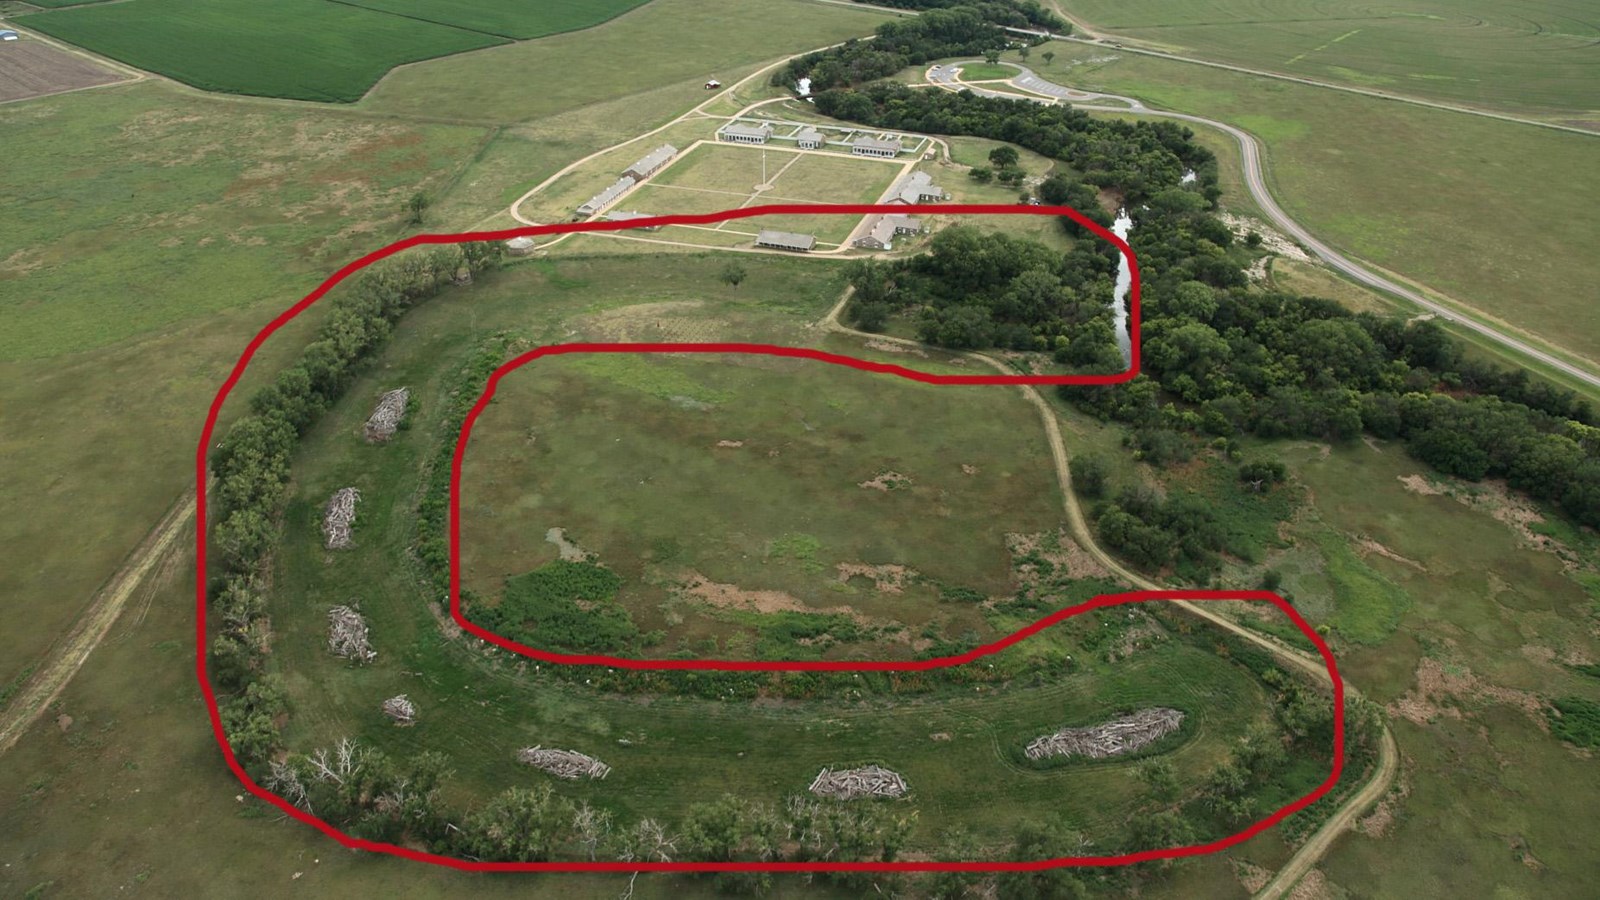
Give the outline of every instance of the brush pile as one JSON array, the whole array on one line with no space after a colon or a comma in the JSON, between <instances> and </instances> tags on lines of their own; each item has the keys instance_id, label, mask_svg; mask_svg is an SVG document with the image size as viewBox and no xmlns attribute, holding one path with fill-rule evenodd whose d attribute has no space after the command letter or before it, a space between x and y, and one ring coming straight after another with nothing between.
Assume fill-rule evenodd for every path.
<instances>
[{"instance_id":1,"label":"brush pile","mask_svg":"<svg viewBox=\"0 0 1600 900\"><path fill-rule=\"evenodd\" d=\"M1177 730L1185 716L1183 712L1168 708L1149 708L1091 727L1065 728L1055 733L1037 738L1026 746L1025 755L1033 760L1059 756L1084 756L1098 759L1134 752Z\"/></svg>"},{"instance_id":2,"label":"brush pile","mask_svg":"<svg viewBox=\"0 0 1600 900\"><path fill-rule=\"evenodd\" d=\"M906 781L897 773L876 765L870 765L861 768L845 770L822 769L810 786L809 791L818 796L842 801L868 797L899 798L908 791Z\"/></svg>"},{"instance_id":3,"label":"brush pile","mask_svg":"<svg viewBox=\"0 0 1600 900\"><path fill-rule=\"evenodd\" d=\"M363 664L371 662L378 654L370 648L367 624L359 612L351 606L341 605L331 609L328 614L329 622L328 649L335 655Z\"/></svg>"},{"instance_id":4,"label":"brush pile","mask_svg":"<svg viewBox=\"0 0 1600 900\"><path fill-rule=\"evenodd\" d=\"M593 779L604 779L612 768L585 754L569 750L546 749L539 746L521 749L518 754L519 762L541 769L555 776L567 779L586 777Z\"/></svg>"},{"instance_id":5,"label":"brush pile","mask_svg":"<svg viewBox=\"0 0 1600 900\"><path fill-rule=\"evenodd\" d=\"M338 490L332 497L326 507L323 529L327 549L346 549L352 546L352 527L356 514L356 505L360 498L360 492L352 486Z\"/></svg>"},{"instance_id":6,"label":"brush pile","mask_svg":"<svg viewBox=\"0 0 1600 900\"><path fill-rule=\"evenodd\" d=\"M409 390L403 387L383 394L364 427L365 439L370 442L384 442L394 435L405 413L409 398Z\"/></svg>"},{"instance_id":7,"label":"brush pile","mask_svg":"<svg viewBox=\"0 0 1600 900\"><path fill-rule=\"evenodd\" d=\"M409 726L415 724L417 709L414 703L410 701L407 695L400 695L386 700L382 707L383 712L401 726Z\"/></svg>"}]
</instances>

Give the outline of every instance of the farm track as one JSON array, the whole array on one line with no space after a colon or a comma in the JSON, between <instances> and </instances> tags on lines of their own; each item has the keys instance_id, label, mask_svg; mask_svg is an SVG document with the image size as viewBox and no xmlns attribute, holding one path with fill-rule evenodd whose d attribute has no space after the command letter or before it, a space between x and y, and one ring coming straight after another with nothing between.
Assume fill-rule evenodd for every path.
<instances>
[{"instance_id":1,"label":"farm track","mask_svg":"<svg viewBox=\"0 0 1600 900\"><path fill-rule=\"evenodd\" d=\"M1390 730L1385 723L1380 736L1377 766L1371 778L1302 844L1257 896L1258 900L1283 897L1322 858L1336 839L1388 791L1398 771L1398 749ZM1155 591L1166 587L1128 569L1096 543L1071 485L1069 457L1055 412L1033 384L1017 386L1039 412L1048 439L1064 507L1074 538L1113 575L1136 587ZM1273 638L1245 628L1225 616L1210 611L1191 601L1174 600L1172 605L1267 650L1283 662L1329 684L1329 674L1320 659ZM854 290L848 288L820 324L825 331L921 348L919 341L858 331L842 324L838 319ZM967 352L961 355L1007 374L1016 374L1006 363L980 353ZM1347 682L1343 684L1348 697L1360 693Z\"/></svg>"},{"instance_id":2,"label":"farm track","mask_svg":"<svg viewBox=\"0 0 1600 900\"><path fill-rule=\"evenodd\" d=\"M0 755L7 751L59 695L93 651L106 636L138 589L172 551L195 513L195 493L191 490L183 495L132 552L122 566L97 593L72 629L24 684L16 697L0 714Z\"/></svg>"}]
</instances>

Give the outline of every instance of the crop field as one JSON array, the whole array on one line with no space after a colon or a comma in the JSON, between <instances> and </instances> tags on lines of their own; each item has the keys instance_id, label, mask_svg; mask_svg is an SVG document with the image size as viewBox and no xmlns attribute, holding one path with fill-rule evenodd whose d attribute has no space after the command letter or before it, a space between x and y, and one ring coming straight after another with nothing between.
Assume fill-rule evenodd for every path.
<instances>
[{"instance_id":1,"label":"crop field","mask_svg":"<svg viewBox=\"0 0 1600 900\"><path fill-rule=\"evenodd\" d=\"M1163 0L1134 4L1111 0L1071 0L1063 5L1092 29L1161 49L1190 51L1202 57L1327 81L1512 110L1594 110L1593 84L1600 78L1600 58L1592 50L1600 34L1600 16L1585 0L1536 0L1510 5L1494 0L1419 0L1393 9L1354 0L1291 0L1264 5L1256 0Z\"/></svg>"},{"instance_id":2,"label":"crop field","mask_svg":"<svg viewBox=\"0 0 1600 900\"><path fill-rule=\"evenodd\" d=\"M1565 824L1583 815L1581 799L1600 790L1594 767L1548 733L1538 698L1562 696L1600 697L1600 684L1567 665L1600 654L1592 624L1600 541L1491 483L1472 485L1431 476L1399 446L1384 442L1337 447L1329 455L1312 446L1283 454L1314 495L1316 515L1300 521L1295 548L1267 562L1284 572L1284 590L1314 621L1351 599L1338 584L1354 564L1404 595L1386 636L1371 643L1343 642L1335 647L1342 669L1368 696L1388 706L1407 765L1401 779L1410 787L1403 811L1382 836L1354 836L1336 849L1323 867L1330 881L1354 895L1376 892L1439 896L1493 882L1515 891L1553 897L1580 897L1590 894L1596 867L1591 842Z\"/></svg>"},{"instance_id":3,"label":"crop field","mask_svg":"<svg viewBox=\"0 0 1600 900\"><path fill-rule=\"evenodd\" d=\"M96 62L36 40L11 42L0 48L0 103L118 82L127 79L126 75L109 69Z\"/></svg>"},{"instance_id":4,"label":"crop field","mask_svg":"<svg viewBox=\"0 0 1600 900\"><path fill-rule=\"evenodd\" d=\"M525 40L591 27L640 6L649 0L546 0L536 3L506 3L501 0L351 0L352 5L409 19L429 22L519 40Z\"/></svg>"},{"instance_id":5,"label":"crop field","mask_svg":"<svg viewBox=\"0 0 1600 900\"><path fill-rule=\"evenodd\" d=\"M241 0L131 0L49 11L25 17L27 26L128 64L168 76L206 90L307 100L350 102L359 99L385 72L398 65L504 43L506 38L322 0L282 0L268 4Z\"/></svg>"},{"instance_id":6,"label":"crop field","mask_svg":"<svg viewBox=\"0 0 1600 900\"><path fill-rule=\"evenodd\" d=\"M1592 167L1594 138L1442 111L1397 106L1389 102L1180 63L1057 42L1053 72L1076 87L1132 95L1159 107L1215 118L1249 130L1264 142L1270 190L1291 217L1342 250L1427 285L1438 296L1467 305L1544 343L1590 359L1600 355L1600 312L1588 300L1588 286L1600 281L1600 256L1589 252L1583 236L1600 232L1600 185L1565 174ZM1376 140L1386 149L1381 155L1368 152ZM1546 190L1554 182L1565 186L1563 191Z\"/></svg>"},{"instance_id":7,"label":"crop field","mask_svg":"<svg viewBox=\"0 0 1600 900\"><path fill-rule=\"evenodd\" d=\"M858 630L888 631L872 643L874 655L906 656L925 627L952 638L970 629L992 638L974 602L941 602L941 590L967 589L980 598L1014 593L1006 533L1037 534L1059 526L1060 503L1034 410L1015 391L892 383L819 362L719 355L710 358L564 357L532 362L503 382L495 403L474 428L462 482L464 586L482 596L499 596L504 579L557 561L557 547L543 538L554 527L624 579L618 599L642 631L664 629L666 643L650 655L682 650L709 636L749 650L751 610L854 616ZM683 588L702 579L725 587L715 592Z\"/></svg>"}]
</instances>

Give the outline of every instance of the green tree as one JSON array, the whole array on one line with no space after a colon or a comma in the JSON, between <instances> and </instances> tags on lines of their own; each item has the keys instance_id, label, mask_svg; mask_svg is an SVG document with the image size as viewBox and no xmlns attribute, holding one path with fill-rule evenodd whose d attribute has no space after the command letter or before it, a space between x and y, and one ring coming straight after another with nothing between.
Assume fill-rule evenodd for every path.
<instances>
[{"instance_id":1,"label":"green tree","mask_svg":"<svg viewBox=\"0 0 1600 900\"><path fill-rule=\"evenodd\" d=\"M861 330L875 333L882 332L886 326L892 311L890 306L883 302L873 302L857 304L852 307L852 319L856 327Z\"/></svg>"},{"instance_id":2,"label":"green tree","mask_svg":"<svg viewBox=\"0 0 1600 900\"><path fill-rule=\"evenodd\" d=\"M1005 169L1017 166L1020 156L1016 148L1007 145L994 148L988 154L989 161L998 169Z\"/></svg>"},{"instance_id":3,"label":"green tree","mask_svg":"<svg viewBox=\"0 0 1600 900\"><path fill-rule=\"evenodd\" d=\"M984 51L984 60L990 65L995 65L999 62L1001 51L997 49L992 49Z\"/></svg>"},{"instance_id":4,"label":"green tree","mask_svg":"<svg viewBox=\"0 0 1600 900\"><path fill-rule=\"evenodd\" d=\"M1071 464L1071 482L1077 493L1088 499L1098 499L1104 495L1107 479L1106 467L1103 459L1092 454L1075 458Z\"/></svg>"},{"instance_id":5,"label":"green tree","mask_svg":"<svg viewBox=\"0 0 1600 900\"><path fill-rule=\"evenodd\" d=\"M721 271L719 276L722 281L735 289L745 280L747 273L744 267L737 262L729 262Z\"/></svg>"},{"instance_id":6,"label":"green tree","mask_svg":"<svg viewBox=\"0 0 1600 900\"><path fill-rule=\"evenodd\" d=\"M415 225L420 225L424 220L425 211L431 206L431 200L423 192L416 192L408 198L405 204L405 209L410 216L409 223Z\"/></svg>"},{"instance_id":7,"label":"green tree","mask_svg":"<svg viewBox=\"0 0 1600 900\"><path fill-rule=\"evenodd\" d=\"M1178 783L1174 768L1171 762L1165 759L1156 759L1141 765L1138 770L1138 777L1150 788L1152 796L1161 803L1170 803L1177 797Z\"/></svg>"},{"instance_id":8,"label":"green tree","mask_svg":"<svg viewBox=\"0 0 1600 900\"><path fill-rule=\"evenodd\" d=\"M994 170L988 167L973 167L968 173L969 177L980 183L987 183L993 180L994 176Z\"/></svg>"},{"instance_id":9,"label":"green tree","mask_svg":"<svg viewBox=\"0 0 1600 900\"><path fill-rule=\"evenodd\" d=\"M1056 54L1052 51L1046 50L1041 55L1045 62L1046 66L1051 65Z\"/></svg>"},{"instance_id":10,"label":"green tree","mask_svg":"<svg viewBox=\"0 0 1600 900\"><path fill-rule=\"evenodd\" d=\"M746 804L734 795L725 795L716 801L696 804L689 807L680 831L679 841L686 858L708 861L730 861L743 845L746 833L747 815Z\"/></svg>"},{"instance_id":11,"label":"green tree","mask_svg":"<svg viewBox=\"0 0 1600 900\"><path fill-rule=\"evenodd\" d=\"M1019 57L1024 61L1028 59L1031 52L1031 48L1026 46L1019 48L1018 53Z\"/></svg>"},{"instance_id":12,"label":"green tree","mask_svg":"<svg viewBox=\"0 0 1600 900\"><path fill-rule=\"evenodd\" d=\"M572 837L573 806L570 802L556 795L548 785L538 785L531 788L513 787L500 794L467 819L457 834L455 842L458 852L483 860L508 861L547 861Z\"/></svg>"}]
</instances>

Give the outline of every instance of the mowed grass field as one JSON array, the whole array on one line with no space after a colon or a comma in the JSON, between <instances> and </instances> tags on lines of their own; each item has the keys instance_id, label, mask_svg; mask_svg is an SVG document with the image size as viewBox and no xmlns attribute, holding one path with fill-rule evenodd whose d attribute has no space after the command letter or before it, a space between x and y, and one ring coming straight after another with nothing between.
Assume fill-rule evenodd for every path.
<instances>
[{"instance_id":1,"label":"mowed grass field","mask_svg":"<svg viewBox=\"0 0 1600 900\"><path fill-rule=\"evenodd\" d=\"M1159 0L1133 4L1112 0L1065 0L1060 5L1094 31L1163 49L1187 51L1206 58L1316 79L1521 112L1597 111L1593 86L1600 77L1600 13L1586 0L1528 0L1515 4L1484 0L1419 0L1395 7L1376 6L1359 0L1287 0L1266 4L1253 0Z\"/></svg>"},{"instance_id":2,"label":"mowed grass field","mask_svg":"<svg viewBox=\"0 0 1600 900\"><path fill-rule=\"evenodd\" d=\"M941 603L939 584L1005 597L1015 591L1006 533L1037 534L1060 526L1060 500L1034 409L1015 391L915 384L812 361L721 354L681 357L647 355L562 357L532 362L503 381L494 403L475 426L462 474L464 586L487 599L500 596L503 579L555 561L558 549L543 536L555 527L625 579L619 598L642 630L665 629L668 643L656 656L710 635L722 639L751 631L718 609L674 589L697 575L747 591L786 594L796 611L857 613L876 627L909 626L898 642L874 645L872 655L909 656L914 638L930 623L952 640L968 629L992 636L974 602ZM929 580L886 591L840 573L840 565L905 566ZM904 484L889 491L861 487L887 472Z\"/></svg>"},{"instance_id":3,"label":"mowed grass field","mask_svg":"<svg viewBox=\"0 0 1600 900\"><path fill-rule=\"evenodd\" d=\"M1218 119L1251 131L1265 144L1267 175L1273 195L1293 218L1340 249L1399 274L1547 344L1590 359L1600 358L1600 309L1588 301L1600 276L1600 257L1589 251L1589 236L1600 233L1600 183L1572 175L1593 168L1596 142L1592 137L1406 105L1187 64L1058 42L1054 67L1040 70L1076 87L1132 95L1159 107Z\"/></svg>"}]
</instances>

